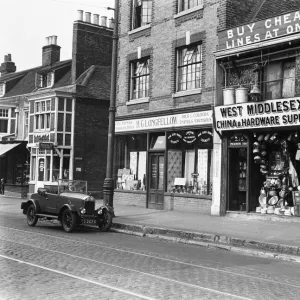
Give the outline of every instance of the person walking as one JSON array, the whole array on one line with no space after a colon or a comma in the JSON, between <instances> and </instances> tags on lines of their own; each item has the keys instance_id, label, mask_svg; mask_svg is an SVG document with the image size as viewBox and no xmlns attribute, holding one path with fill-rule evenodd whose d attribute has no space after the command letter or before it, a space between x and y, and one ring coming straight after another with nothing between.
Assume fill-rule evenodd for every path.
<instances>
[{"instance_id":1,"label":"person walking","mask_svg":"<svg viewBox=\"0 0 300 300\"><path fill-rule=\"evenodd\" d=\"M5 187L4 182L4 178L2 178L0 182L0 194L4 195L4 185Z\"/></svg>"}]
</instances>

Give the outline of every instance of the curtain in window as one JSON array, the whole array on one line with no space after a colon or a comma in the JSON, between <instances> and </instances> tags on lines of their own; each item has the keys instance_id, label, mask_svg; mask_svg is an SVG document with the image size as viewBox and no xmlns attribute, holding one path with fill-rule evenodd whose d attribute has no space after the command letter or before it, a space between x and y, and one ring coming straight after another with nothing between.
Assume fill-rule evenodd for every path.
<instances>
[{"instance_id":1,"label":"curtain in window","mask_svg":"<svg viewBox=\"0 0 300 300\"><path fill-rule=\"evenodd\" d=\"M185 157L185 173L184 177L186 178L186 184L190 185L189 184L191 180L193 183L193 178L191 174L194 173L195 159L195 151L194 149L192 150L186 150Z\"/></svg>"}]
</instances>

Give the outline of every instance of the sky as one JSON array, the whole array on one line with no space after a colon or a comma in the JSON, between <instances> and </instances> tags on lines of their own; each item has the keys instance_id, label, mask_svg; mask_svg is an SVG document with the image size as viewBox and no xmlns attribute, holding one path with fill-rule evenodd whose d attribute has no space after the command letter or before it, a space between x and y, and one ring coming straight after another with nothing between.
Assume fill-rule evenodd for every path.
<instances>
[{"instance_id":1,"label":"sky","mask_svg":"<svg viewBox=\"0 0 300 300\"><path fill-rule=\"evenodd\" d=\"M114 0L0 0L1 8L0 26L1 30L0 41L0 65L4 60L4 55L11 54L12 60L17 67L17 71L21 71L42 65L42 47L46 45L46 37L56 35L57 37L57 43L61 48L60 60L72 59L72 40L73 24L77 19L77 10L81 10L102 16L107 16L107 19L113 17L113 10L107 10L106 7L114 7Z\"/></svg>"}]
</instances>

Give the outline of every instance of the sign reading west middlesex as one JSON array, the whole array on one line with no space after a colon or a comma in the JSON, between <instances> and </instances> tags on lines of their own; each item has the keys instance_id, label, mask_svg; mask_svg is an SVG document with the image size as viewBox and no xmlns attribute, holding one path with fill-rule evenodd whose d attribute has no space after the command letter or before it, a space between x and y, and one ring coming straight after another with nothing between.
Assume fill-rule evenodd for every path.
<instances>
[{"instance_id":1,"label":"sign reading west middlesex","mask_svg":"<svg viewBox=\"0 0 300 300\"><path fill-rule=\"evenodd\" d=\"M150 118L134 119L130 120L118 121L115 124L115 133L138 131L154 129L174 128L183 127L193 127L195 126L212 124L212 110L208 111L202 111L190 113L170 115L166 116L162 116Z\"/></svg>"},{"instance_id":2,"label":"sign reading west middlesex","mask_svg":"<svg viewBox=\"0 0 300 300\"><path fill-rule=\"evenodd\" d=\"M295 33L300 32L300 11L296 11L291 13L290 13L270 18L270 19L263 20L223 31L218 33L219 41L219 46L218 50L226 50L259 42Z\"/></svg>"},{"instance_id":3,"label":"sign reading west middlesex","mask_svg":"<svg viewBox=\"0 0 300 300\"><path fill-rule=\"evenodd\" d=\"M271 100L262 102L255 102L245 103L227 106L223 106L215 107L216 128L218 131L231 130L253 129L258 128L265 128L285 126L300 126L300 98L290 98L288 99Z\"/></svg>"}]
</instances>

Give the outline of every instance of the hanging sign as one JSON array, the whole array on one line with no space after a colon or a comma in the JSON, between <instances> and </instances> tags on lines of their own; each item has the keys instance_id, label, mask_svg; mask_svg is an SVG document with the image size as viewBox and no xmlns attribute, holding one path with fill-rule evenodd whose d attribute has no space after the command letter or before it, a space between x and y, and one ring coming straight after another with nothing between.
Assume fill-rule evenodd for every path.
<instances>
[{"instance_id":1,"label":"hanging sign","mask_svg":"<svg viewBox=\"0 0 300 300\"><path fill-rule=\"evenodd\" d=\"M290 98L286 99L270 100L262 102L251 102L233 105L215 107L216 130L220 131L265 128L269 128L291 126L300 126L300 98Z\"/></svg>"},{"instance_id":2,"label":"hanging sign","mask_svg":"<svg viewBox=\"0 0 300 300\"><path fill-rule=\"evenodd\" d=\"M181 114L176 114L172 115L155 117L151 118L135 119L130 120L116 121L115 126L115 133L126 132L141 131L145 130L156 129L160 129L182 127L186 127L206 125L212 124L212 110L207 111L200 111L191 113Z\"/></svg>"},{"instance_id":3,"label":"hanging sign","mask_svg":"<svg viewBox=\"0 0 300 300\"><path fill-rule=\"evenodd\" d=\"M248 142L248 137L243 134L236 134L232 136L229 141L229 145L230 147L234 147L247 146Z\"/></svg>"},{"instance_id":4,"label":"hanging sign","mask_svg":"<svg viewBox=\"0 0 300 300\"><path fill-rule=\"evenodd\" d=\"M235 48L276 38L297 33L300 32L300 11L295 11L293 12L263 20L251 23L237 27L219 32L218 34L219 42L219 46L218 50L226 50Z\"/></svg>"},{"instance_id":5,"label":"hanging sign","mask_svg":"<svg viewBox=\"0 0 300 300\"><path fill-rule=\"evenodd\" d=\"M196 135L194 131L186 131L183 137L183 141L187 143L187 144L191 144L195 142L196 140Z\"/></svg>"},{"instance_id":6,"label":"hanging sign","mask_svg":"<svg viewBox=\"0 0 300 300\"><path fill-rule=\"evenodd\" d=\"M170 133L168 136L168 141L172 144L178 144L182 139L182 135L179 133L177 133L173 132L175 133Z\"/></svg>"}]
</instances>

